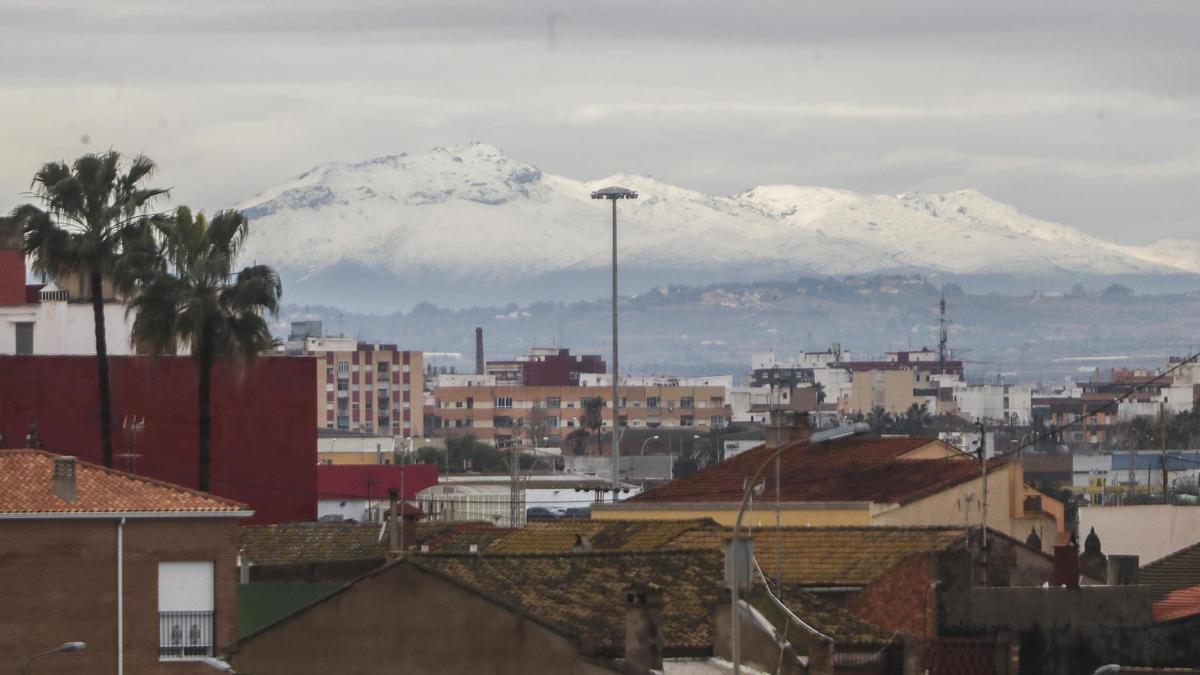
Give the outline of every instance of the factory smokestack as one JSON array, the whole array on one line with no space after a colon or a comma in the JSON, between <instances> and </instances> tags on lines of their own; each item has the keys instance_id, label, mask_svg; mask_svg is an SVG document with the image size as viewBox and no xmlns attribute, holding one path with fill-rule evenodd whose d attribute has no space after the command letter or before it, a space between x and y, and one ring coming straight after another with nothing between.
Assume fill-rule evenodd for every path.
<instances>
[{"instance_id":1,"label":"factory smokestack","mask_svg":"<svg viewBox=\"0 0 1200 675\"><path fill-rule=\"evenodd\" d=\"M485 372L484 349L483 344L483 331L482 327L476 327L475 332L476 349L475 351L476 361L475 374L482 376Z\"/></svg>"}]
</instances>

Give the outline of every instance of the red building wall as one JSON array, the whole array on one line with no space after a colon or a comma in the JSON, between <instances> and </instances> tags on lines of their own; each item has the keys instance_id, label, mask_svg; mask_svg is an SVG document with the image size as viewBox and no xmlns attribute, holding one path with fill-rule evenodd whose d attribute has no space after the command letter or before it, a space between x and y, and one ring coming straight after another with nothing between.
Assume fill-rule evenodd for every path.
<instances>
[{"instance_id":1,"label":"red building wall","mask_svg":"<svg viewBox=\"0 0 1200 675\"><path fill-rule=\"evenodd\" d=\"M315 519L317 502L315 417L317 404L312 392L316 363L312 357L264 357L240 378L219 365L213 374L212 493L248 503L256 514L242 523L284 522ZM137 414L145 417L145 430L137 442L136 473L189 487L197 486L197 374L194 362L188 356L165 356L153 361L143 356L110 357L115 454L125 453L127 445L121 422L127 414ZM23 447L30 424L36 421L45 449L100 463L97 377L94 356L0 356L0 447ZM115 468L125 468L120 457L116 458Z\"/></svg>"},{"instance_id":2,"label":"red building wall","mask_svg":"<svg viewBox=\"0 0 1200 675\"><path fill-rule=\"evenodd\" d=\"M26 304L26 293L24 256L22 250L0 249L0 305L15 305Z\"/></svg>"},{"instance_id":3,"label":"red building wall","mask_svg":"<svg viewBox=\"0 0 1200 675\"><path fill-rule=\"evenodd\" d=\"M387 499L388 490L393 488L403 492L401 499L411 500L416 498L416 492L438 484L438 467L434 464L383 465L375 464L347 465L318 465L318 487L321 499L360 498Z\"/></svg>"}]
</instances>

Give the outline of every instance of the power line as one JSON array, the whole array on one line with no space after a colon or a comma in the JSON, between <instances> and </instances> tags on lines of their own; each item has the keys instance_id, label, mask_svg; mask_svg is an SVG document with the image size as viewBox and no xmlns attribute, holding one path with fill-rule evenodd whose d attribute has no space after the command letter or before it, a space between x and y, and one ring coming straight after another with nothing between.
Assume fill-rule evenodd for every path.
<instances>
[{"instance_id":1,"label":"power line","mask_svg":"<svg viewBox=\"0 0 1200 675\"><path fill-rule=\"evenodd\" d=\"M1186 365L1200 359L1200 352L1196 352L1165 371L1143 382L1133 385L1125 392L1074 420L1040 435L1026 443L1001 453L996 453L992 458L1008 457L1029 447L1035 446L1045 440L1053 438L1055 434L1081 424L1088 419L1095 418L1099 413L1107 411L1117 406L1138 391L1157 383Z\"/></svg>"}]
</instances>

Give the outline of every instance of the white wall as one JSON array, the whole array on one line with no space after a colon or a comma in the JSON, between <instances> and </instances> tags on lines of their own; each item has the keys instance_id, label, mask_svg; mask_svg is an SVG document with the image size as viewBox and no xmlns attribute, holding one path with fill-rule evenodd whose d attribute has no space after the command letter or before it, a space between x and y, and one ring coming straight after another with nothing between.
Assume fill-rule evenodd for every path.
<instances>
[{"instance_id":1,"label":"white wall","mask_svg":"<svg viewBox=\"0 0 1200 675\"><path fill-rule=\"evenodd\" d=\"M47 301L36 304L7 306L0 306L0 354L15 354L15 323L33 322L34 354L75 354L82 355L95 354L94 316L91 304L56 301ZM109 355L127 355L133 352L129 343L134 315L126 316L126 305L108 302L104 307L107 349Z\"/></svg>"},{"instance_id":2,"label":"white wall","mask_svg":"<svg viewBox=\"0 0 1200 675\"><path fill-rule=\"evenodd\" d=\"M1113 507L1092 506L1079 509L1079 533L1082 540L1093 526L1101 541L1102 551L1106 554L1139 555L1139 564L1144 565L1200 541L1200 508L1192 506L1140 505Z\"/></svg>"}]
</instances>

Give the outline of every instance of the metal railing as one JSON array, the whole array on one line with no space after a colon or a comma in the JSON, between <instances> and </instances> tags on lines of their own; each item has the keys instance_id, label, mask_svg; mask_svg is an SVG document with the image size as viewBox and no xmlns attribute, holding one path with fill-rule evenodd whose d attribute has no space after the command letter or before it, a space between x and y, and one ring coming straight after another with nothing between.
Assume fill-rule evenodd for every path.
<instances>
[{"instance_id":1,"label":"metal railing","mask_svg":"<svg viewBox=\"0 0 1200 675\"><path fill-rule=\"evenodd\" d=\"M172 611L159 613L160 638L159 659L192 659L213 655L214 611Z\"/></svg>"}]
</instances>

